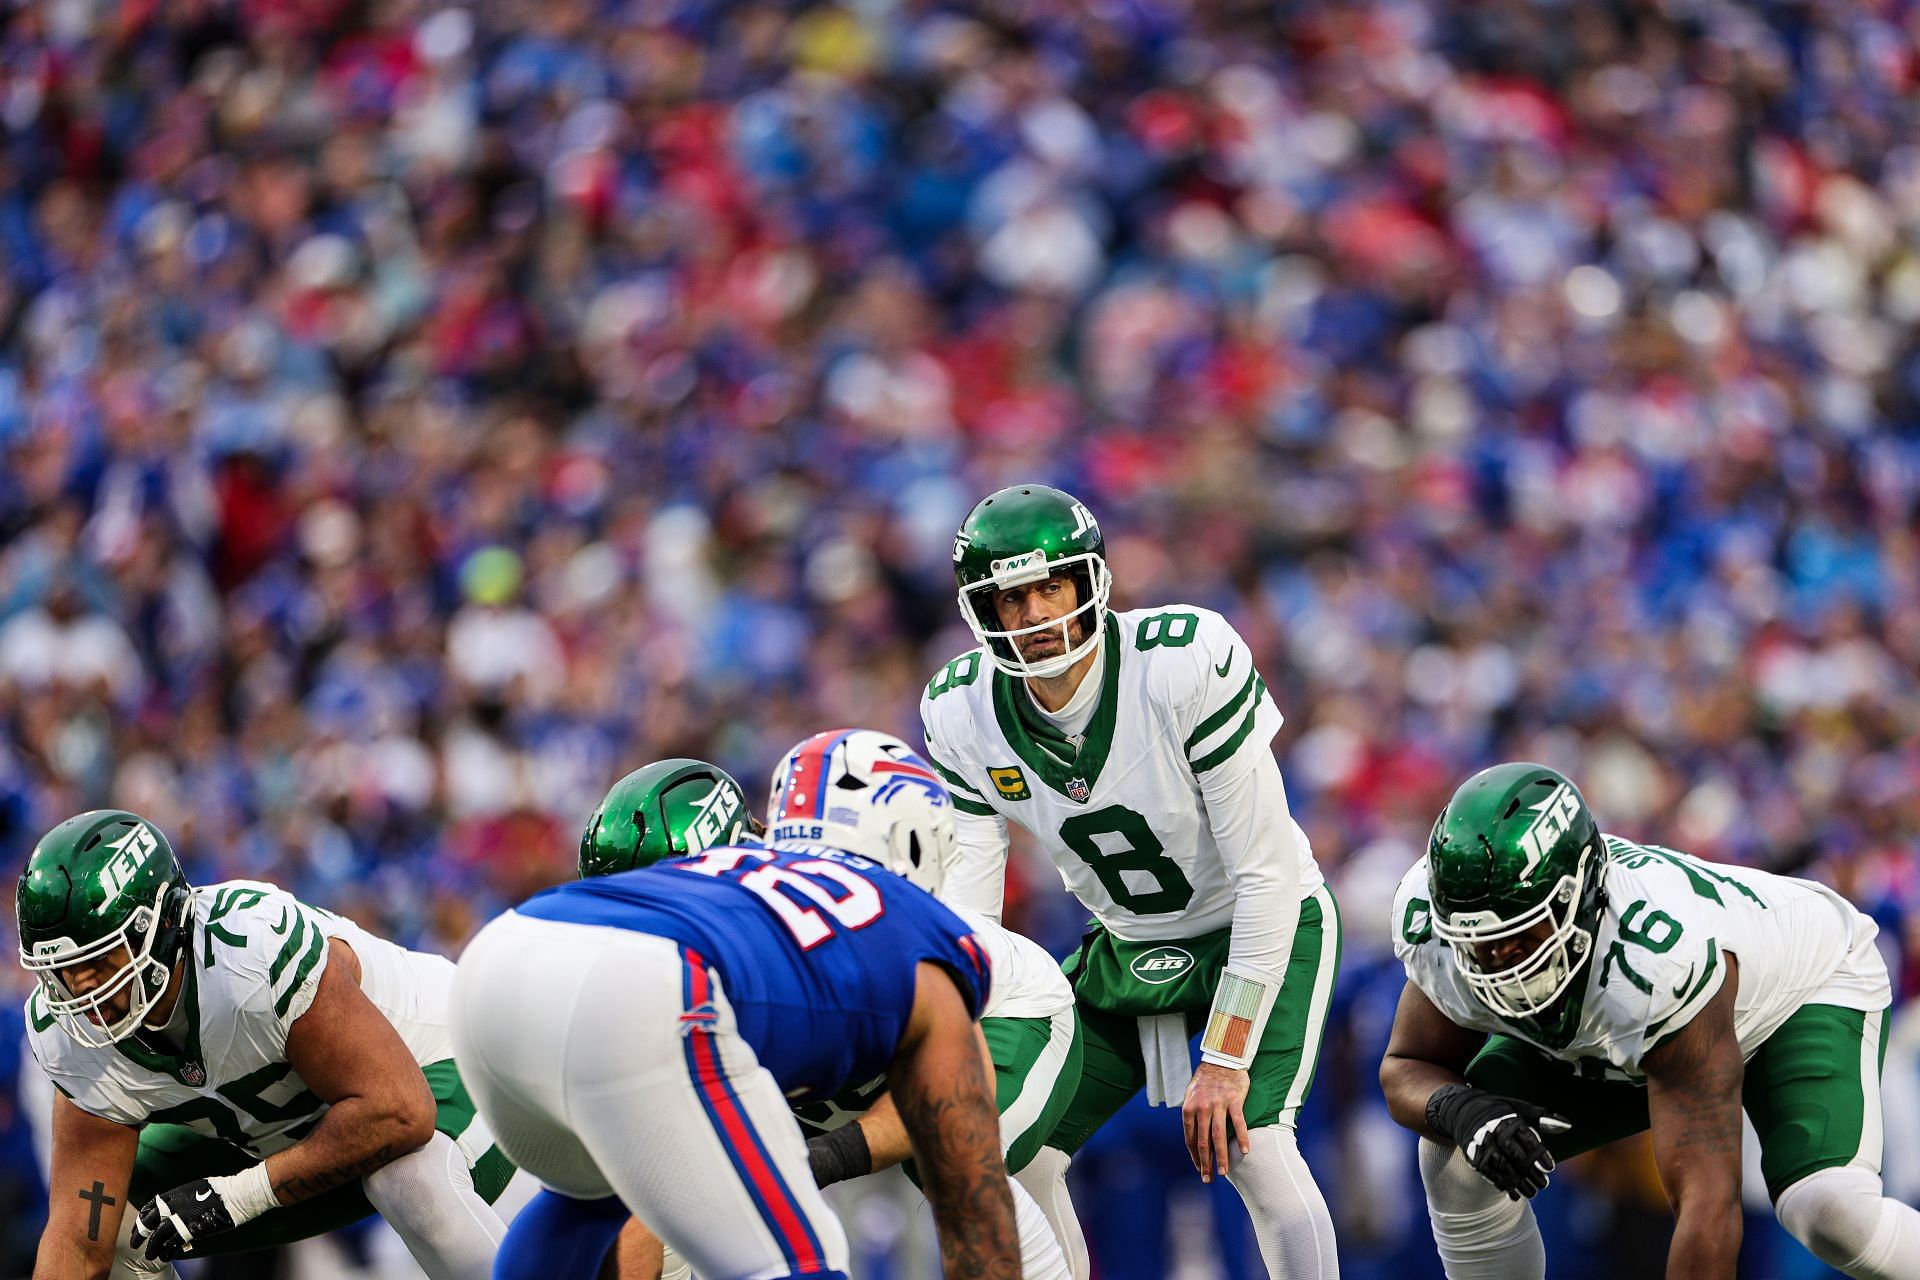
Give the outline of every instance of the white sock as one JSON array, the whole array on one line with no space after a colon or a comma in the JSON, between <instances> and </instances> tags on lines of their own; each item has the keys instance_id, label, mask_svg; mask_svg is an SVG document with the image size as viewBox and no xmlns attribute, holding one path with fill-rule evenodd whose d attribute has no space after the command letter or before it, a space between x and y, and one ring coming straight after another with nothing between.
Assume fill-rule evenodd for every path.
<instances>
[{"instance_id":1,"label":"white sock","mask_svg":"<svg viewBox=\"0 0 1920 1280\"><path fill-rule=\"evenodd\" d=\"M1783 1226L1821 1260L1857 1280L1903 1280L1920 1275L1920 1210L1884 1196L1879 1175L1865 1168L1845 1167L1821 1170L1790 1185L1777 1199L1774 1212Z\"/></svg>"},{"instance_id":2,"label":"white sock","mask_svg":"<svg viewBox=\"0 0 1920 1280\"><path fill-rule=\"evenodd\" d=\"M1250 1130L1251 1152L1243 1157L1230 1135L1230 1180L1248 1208L1263 1261L1270 1275L1293 1280L1335 1280L1339 1272L1332 1219L1321 1193L1297 1147L1293 1128L1272 1124Z\"/></svg>"},{"instance_id":3,"label":"white sock","mask_svg":"<svg viewBox=\"0 0 1920 1280\"><path fill-rule=\"evenodd\" d=\"M1009 1178L1009 1186L1013 1198L1021 1258L1021 1273L1024 1280L1071 1280L1071 1274L1051 1224L1031 1195L1019 1182Z\"/></svg>"},{"instance_id":4,"label":"white sock","mask_svg":"<svg viewBox=\"0 0 1920 1280\"><path fill-rule=\"evenodd\" d=\"M670 1248L663 1248L661 1280L692 1280L692 1270L690 1265Z\"/></svg>"},{"instance_id":5,"label":"white sock","mask_svg":"<svg viewBox=\"0 0 1920 1280\"><path fill-rule=\"evenodd\" d=\"M1544 1246L1529 1201L1513 1200L1474 1170L1459 1149L1422 1138L1419 1143L1419 1165L1438 1252L1449 1280L1542 1280L1545 1274Z\"/></svg>"},{"instance_id":6,"label":"white sock","mask_svg":"<svg viewBox=\"0 0 1920 1280\"><path fill-rule=\"evenodd\" d=\"M1059 1245L1073 1280L1089 1280L1091 1272L1090 1256L1083 1232L1066 1185L1066 1174L1071 1158L1065 1151L1043 1146L1013 1180L1028 1192L1046 1218Z\"/></svg>"},{"instance_id":7,"label":"white sock","mask_svg":"<svg viewBox=\"0 0 1920 1280\"><path fill-rule=\"evenodd\" d=\"M429 1280L490 1280L494 1258L508 1227L475 1190L465 1156L451 1138L437 1131L426 1146L367 1175L364 1186L368 1199L400 1237Z\"/></svg>"}]
</instances>

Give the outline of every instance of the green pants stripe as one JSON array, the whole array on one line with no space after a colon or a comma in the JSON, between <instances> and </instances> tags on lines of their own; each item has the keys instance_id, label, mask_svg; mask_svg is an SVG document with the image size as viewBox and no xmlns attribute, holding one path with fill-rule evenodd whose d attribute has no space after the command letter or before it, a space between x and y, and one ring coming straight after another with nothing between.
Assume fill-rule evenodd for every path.
<instances>
[{"instance_id":1,"label":"green pants stripe","mask_svg":"<svg viewBox=\"0 0 1920 1280\"><path fill-rule=\"evenodd\" d=\"M157 1124L142 1128L129 1195L129 1215L158 1194L197 1179L236 1174L258 1162L260 1158L229 1143L181 1125ZM212 1238L189 1256L205 1256L258 1250L310 1238L359 1221L375 1211L358 1180L313 1198L270 1211L232 1231ZM486 1132L451 1058L422 1068L436 1101L435 1129L455 1140L471 1162L475 1191L490 1205L501 1193L515 1170ZM479 1140L487 1144L477 1154L467 1149Z\"/></svg>"},{"instance_id":2,"label":"green pants stripe","mask_svg":"<svg viewBox=\"0 0 1920 1280\"><path fill-rule=\"evenodd\" d=\"M1763 1174L1771 1199L1813 1172L1850 1165L1879 1172L1882 1143L1879 1084L1888 1031L1883 1011L1866 1012L1827 1005L1807 1005L1792 1014L1746 1062L1741 1102L1761 1141ZM1494 1035L1474 1058L1465 1072L1468 1082L1491 1092L1534 1102L1570 1119L1573 1129L1547 1141L1557 1160L1564 1159L1646 1130L1650 1124L1646 1085L1626 1080L1596 1078L1597 1073L1551 1058L1511 1037Z\"/></svg>"},{"instance_id":3,"label":"green pants stripe","mask_svg":"<svg viewBox=\"0 0 1920 1280\"><path fill-rule=\"evenodd\" d=\"M1189 1036L1203 1030L1230 946L1230 930L1173 943L1126 943L1096 924L1066 968L1075 988L1085 1045L1080 1086L1047 1144L1071 1153L1146 1083L1138 1028L1140 1017L1175 1012L1184 1014ZM1293 1124L1314 1078L1341 951L1340 916L1331 892L1323 885L1303 901L1283 984L1249 1068L1250 1088L1243 1107L1249 1128ZM1193 961L1171 979L1146 981L1133 966L1157 979L1161 971L1143 964L1174 949Z\"/></svg>"},{"instance_id":4,"label":"green pants stripe","mask_svg":"<svg viewBox=\"0 0 1920 1280\"><path fill-rule=\"evenodd\" d=\"M1079 1084L1084 1047L1075 1011L1070 1008L1048 1018L983 1018L981 1028L993 1058L1003 1151L1009 1173L1017 1173L1027 1165L1053 1131Z\"/></svg>"}]
</instances>

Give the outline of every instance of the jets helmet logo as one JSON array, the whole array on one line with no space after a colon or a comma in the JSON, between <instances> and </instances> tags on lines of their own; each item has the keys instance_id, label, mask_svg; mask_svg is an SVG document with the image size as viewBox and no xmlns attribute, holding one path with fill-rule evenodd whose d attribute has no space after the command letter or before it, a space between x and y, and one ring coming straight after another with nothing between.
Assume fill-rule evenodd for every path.
<instances>
[{"instance_id":1,"label":"jets helmet logo","mask_svg":"<svg viewBox=\"0 0 1920 1280\"><path fill-rule=\"evenodd\" d=\"M1537 867L1553 844L1569 830L1578 812L1578 801L1570 784L1560 783L1546 799L1528 808L1536 815L1522 837L1522 847L1526 855L1526 862L1521 873L1521 884L1530 883Z\"/></svg>"},{"instance_id":2,"label":"jets helmet logo","mask_svg":"<svg viewBox=\"0 0 1920 1280\"><path fill-rule=\"evenodd\" d=\"M151 829L143 823L135 823L130 826L126 834L117 840L108 842L108 847L116 851L116 856L106 863L102 870L102 882L106 892L106 902L110 903L116 899L137 872L142 861L154 852L157 842Z\"/></svg>"},{"instance_id":3,"label":"jets helmet logo","mask_svg":"<svg viewBox=\"0 0 1920 1280\"><path fill-rule=\"evenodd\" d=\"M687 853L693 854L728 841L738 820L743 816L732 792L725 785L717 785L701 800L695 816L686 833Z\"/></svg>"},{"instance_id":4,"label":"jets helmet logo","mask_svg":"<svg viewBox=\"0 0 1920 1280\"><path fill-rule=\"evenodd\" d=\"M1077 539L1083 534L1092 531L1098 533L1098 526L1090 510L1080 502L1076 501L1072 505L1072 509L1076 522L1070 536Z\"/></svg>"}]
</instances>

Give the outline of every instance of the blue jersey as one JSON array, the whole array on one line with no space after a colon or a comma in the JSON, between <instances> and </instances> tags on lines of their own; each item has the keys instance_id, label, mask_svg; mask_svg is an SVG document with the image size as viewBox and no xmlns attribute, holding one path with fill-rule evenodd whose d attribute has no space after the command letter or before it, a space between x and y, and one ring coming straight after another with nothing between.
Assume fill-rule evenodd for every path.
<instances>
[{"instance_id":1,"label":"blue jersey","mask_svg":"<svg viewBox=\"0 0 1920 1280\"><path fill-rule=\"evenodd\" d=\"M863 857L824 847L734 847L614 875L571 882L542 892L515 909L525 916L634 930L679 941L718 973L742 1035L791 1101L823 1099L883 1073L893 1058L913 1006L917 964L929 960L950 970L976 1019L987 1000L991 980L986 956L968 925L925 891Z\"/></svg>"}]
</instances>

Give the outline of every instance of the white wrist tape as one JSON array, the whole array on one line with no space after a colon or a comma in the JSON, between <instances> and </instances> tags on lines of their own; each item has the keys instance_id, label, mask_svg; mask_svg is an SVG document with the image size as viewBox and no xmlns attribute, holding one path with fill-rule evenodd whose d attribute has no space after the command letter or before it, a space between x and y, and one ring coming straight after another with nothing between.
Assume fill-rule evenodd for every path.
<instances>
[{"instance_id":1,"label":"white wrist tape","mask_svg":"<svg viewBox=\"0 0 1920 1280\"><path fill-rule=\"evenodd\" d=\"M209 1185L225 1204L228 1213L237 1227L280 1205L263 1161L234 1175L209 1178Z\"/></svg>"},{"instance_id":2,"label":"white wrist tape","mask_svg":"<svg viewBox=\"0 0 1920 1280\"><path fill-rule=\"evenodd\" d=\"M1203 1061L1238 1069L1247 1069L1256 1053L1281 986L1278 981L1229 969L1222 973L1201 1044Z\"/></svg>"}]
</instances>

